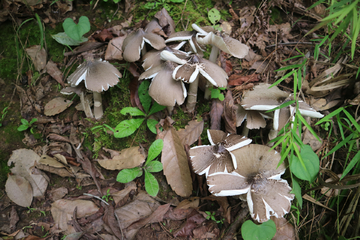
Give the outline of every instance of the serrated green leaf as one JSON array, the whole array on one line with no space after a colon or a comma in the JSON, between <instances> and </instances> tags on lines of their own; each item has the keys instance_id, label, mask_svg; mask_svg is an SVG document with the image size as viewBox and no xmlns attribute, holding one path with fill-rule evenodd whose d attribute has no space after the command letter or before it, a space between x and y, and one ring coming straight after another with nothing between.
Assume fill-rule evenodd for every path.
<instances>
[{"instance_id":1,"label":"serrated green leaf","mask_svg":"<svg viewBox=\"0 0 360 240\"><path fill-rule=\"evenodd\" d=\"M53 39L54 39L59 43L66 46L77 46L84 42L88 41L88 39L84 37L82 37L80 41L75 40L71 38L64 32L60 32L60 33L53 35L51 35Z\"/></svg>"},{"instance_id":2,"label":"serrated green leaf","mask_svg":"<svg viewBox=\"0 0 360 240\"><path fill-rule=\"evenodd\" d=\"M275 236L276 232L276 227L275 223L271 220L268 220L268 221L258 225L251 221L252 220L246 220L241 227L241 233L244 240L252 240L256 239L263 240L270 240Z\"/></svg>"},{"instance_id":3,"label":"serrated green leaf","mask_svg":"<svg viewBox=\"0 0 360 240\"><path fill-rule=\"evenodd\" d=\"M135 107L126 107L124 108L119 112L124 115L129 114L132 116L145 116L145 113L144 113L139 109Z\"/></svg>"},{"instance_id":4,"label":"serrated green leaf","mask_svg":"<svg viewBox=\"0 0 360 240\"><path fill-rule=\"evenodd\" d=\"M157 112L161 111L167 107L160 105L156 102L154 101L149 113L147 114L150 115L151 115Z\"/></svg>"},{"instance_id":5,"label":"serrated green leaf","mask_svg":"<svg viewBox=\"0 0 360 240\"><path fill-rule=\"evenodd\" d=\"M298 158L297 156L291 156L290 161L290 169L293 174L300 179L305 180L311 182L314 180L317 175L319 171L319 159L317 155L316 155L309 145L302 145L300 149L300 155L301 156L297 155L302 158ZM294 150L294 151L298 153L298 149L295 145Z\"/></svg>"},{"instance_id":6,"label":"serrated green leaf","mask_svg":"<svg viewBox=\"0 0 360 240\"><path fill-rule=\"evenodd\" d=\"M143 81L140 85L138 89L138 95L141 103L146 113L148 113L151 105L152 99L148 92L148 90L150 83L149 81Z\"/></svg>"},{"instance_id":7,"label":"serrated green leaf","mask_svg":"<svg viewBox=\"0 0 360 240\"><path fill-rule=\"evenodd\" d=\"M148 194L155 197L158 193L159 191L159 187L158 183L156 179L151 173L146 170L144 170L145 172L145 189Z\"/></svg>"},{"instance_id":8,"label":"serrated green leaf","mask_svg":"<svg viewBox=\"0 0 360 240\"><path fill-rule=\"evenodd\" d=\"M119 172L117 176L116 181L123 183L127 183L133 180L138 177L142 176L142 169L138 167L134 167L136 168L126 169L124 169Z\"/></svg>"},{"instance_id":9,"label":"serrated green leaf","mask_svg":"<svg viewBox=\"0 0 360 240\"><path fill-rule=\"evenodd\" d=\"M157 157L161 152L163 148L163 140L161 139L156 139L152 144L149 149L148 154L147 160L145 165L146 165L151 161Z\"/></svg>"},{"instance_id":10,"label":"serrated green leaf","mask_svg":"<svg viewBox=\"0 0 360 240\"><path fill-rule=\"evenodd\" d=\"M88 17L84 16L81 16L79 19L78 24L77 24L70 18L65 19L64 23L63 21L63 27L66 34L71 38L77 41L81 41L82 36L86 33L90 31L90 23Z\"/></svg>"},{"instance_id":11,"label":"serrated green leaf","mask_svg":"<svg viewBox=\"0 0 360 240\"><path fill-rule=\"evenodd\" d=\"M149 172L159 172L163 170L163 166L161 162L157 161L153 161L149 162L146 166L146 170Z\"/></svg>"},{"instance_id":12,"label":"serrated green leaf","mask_svg":"<svg viewBox=\"0 0 360 240\"><path fill-rule=\"evenodd\" d=\"M141 119L135 119L125 120L121 122L115 127L115 131L114 136L117 138L121 138L126 137L130 135L136 131L140 126L144 120L144 118L139 118Z\"/></svg>"},{"instance_id":13,"label":"serrated green leaf","mask_svg":"<svg viewBox=\"0 0 360 240\"><path fill-rule=\"evenodd\" d=\"M154 134L158 133L156 131L156 125L158 122L157 120L153 119L147 119L147 125L150 131L154 133Z\"/></svg>"}]
</instances>

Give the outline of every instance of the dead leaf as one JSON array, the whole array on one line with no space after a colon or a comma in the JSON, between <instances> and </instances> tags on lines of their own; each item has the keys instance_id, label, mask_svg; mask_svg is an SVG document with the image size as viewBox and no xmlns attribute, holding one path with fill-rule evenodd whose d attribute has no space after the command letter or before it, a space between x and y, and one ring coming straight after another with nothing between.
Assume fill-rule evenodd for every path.
<instances>
[{"instance_id":1,"label":"dead leaf","mask_svg":"<svg viewBox=\"0 0 360 240\"><path fill-rule=\"evenodd\" d=\"M238 74L234 74L230 76L229 79L228 85L237 86L244 84L246 84L252 82L257 82L261 79L258 78L258 74L253 74L245 76L237 75Z\"/></svg>"},{"instance_id":2,"label":"dead leaf","mask_svg":"<svg viewBox=\"0 0 360 240\"><path fill-rule=\"evenodd\" d=\"M224 111L222 116L224 120L225 124L225 128L226 132L231 133L235 133L236 135L236 119L237 105L234 104L234 100L232 96L232 92L229 90L228 90L225 96L224 102L225 104Z\"/></svg>"},{"instance_id":3,"label":"dead leaf","mask_svg":"<svg viewBox=\"0 0 360 240\"><path fill-rule=\"evenodd\" d=\"M103 216L104 221L110 228L113 234L114 235L119 239L123 239L121 230L119 229L119 225L114 214L114 206L110 204L105 206L105 210L104 217Z\"/></svg>"},{"instance_id":4,"label":"dead leaf","mask_svg":"<svg viewBox=\"0 0 360 240\"><path fill-rule=\"evenodd\" d=\"M10 227L11 231L14 231L16 228L16 224L19 220L19 217L16 210L15 206L12 206L10 216Z\"/></svg>"},{"instance_id":5,"label":"dead leaf","mask_svg":"<svg viewBox=\"0 0 360 240\"><path fill-rule=\"evenodd\" d=\"M191 145L196 141L197 141L201 134L203 130L204 126L204 121L201 121L193 120L187 123L189 124L185 126L185 129L179 129L177 132L178 135L181 140L182 144L184 145L186 144L190 146Z\"/></svg>"},{"instance_id":6,"label":"dead leaf","mask_svg":"<svg viewBox=\"0 0 360 240\"><path fill-rule=\"evenodd\" d=\"M172 126L166 132L163 138L164 144L162 152L161 161L163 165L163 170L166 177L167 181L171 187L179 196L186 197L190 196L192 192L192 181L189 167L188 163L188 159L182 143L176 131Z\"/></svg>"},{"instance_id":7,"label":"dead leaf","mask_svg":"<svg viewBox=\"0 0 360 240\"><path fill-rule=\"evenodd\" d=\"M284 218L277 218L273 216L271 216L271 221L272 219L275 223L276 225L276 233L272 240L295 240L296 238L295 230L294 226L290 223Z\"/></svg>"},{"instance_id":8,"label":"dead leaf","mask_svg":"<svg viewBox=\"0 0 360 240\"><path fill-rule=\"evenodd\" d=\"M106 169L111 170L119 170L127 168L133 168L139 166L143 163L145 162L145 158L143 154L141 154L139 150L140 149L137 145L136 147L127 148L120 151L119 155L115 156L111 159L103 159L105 160L98 159L98 162L100 166Z\"/></svg>"},{"instance_id":9,"label":"dead leaf","mask_svg":"<svg viewBox=\"0 0 360 240\"><path fill-rule=\"evenodd\" d=\"M49 140L56 141L66 142L71 143L71 141L66 137L61 136L57 134L49 134L47 137Z\"/></svg>"},{"instance_id":10,"label":"dead leaf","mask_svg":"<svg viewBox=\"0 0 360 240\"><path fill-rule=\"evenodd\" d=\"M169 209L170 208L170 204L168 203L169 204L162 205L157 208L151 215L133 224L128 227L127 230L139 229L147 224L152 223L160 222L163 221L164 215Z\"/></svg>"},{"instance_id":11,"label":"dead leaf","mask_svg":"<svg viewBox=\"0 0 360 240\"><path fill-rule=\"evenodd\" d=\"M8 197L15 203L20 206L25 207L30 207L33 197L33 191L31 186L29 182L24 177L17 175L9 175L5 185L5 190L7 194Z\"/></svg>"},{"instance_id":12,"label":"dead leaf","mask_svg":"<svg viewBox=\"0 0 360 240\"><path fill-rule=\"evenodd\" d=\"M63 76L62 72L58 69L57 65L51 60L50 59L47 63L46 68L47 73L59 83L60 83L63 88L65 87L64 84L63 80Z\"/></svg>"},{"instance_id":13,"label":"dead leaf","mask_svg":"<svg viewBox=\"0 0 360 240\"><path fill-rule=\"evenodd\" d=\"M64 196L68 194L68 189L64 187L59 187L61 188L57 188L50 191L50 193L49 197L52 201L56 201L63 198Z\"/></svg>"},{"instance_id":14,"label":"dead leaf","mask_svg":"<svg viewBox=\"0 0 360 240\"><path fill-rule=\"evenodd\" d=\"M193 238L196 239L218 239L218 237L220 233L220 231L217 225L214 221L207 221L203 224L205 225L202 225L193 230Z\"/></svg>"},{"instance_id":15,"label":"dead leaf","mask_svg":"<svg viewBox=\"0 0 360 240\"><path fill-rule=\"evenodd\" d=\"M35 45L25 49L27 53L30 57L37 71L40 71L45 68L47 60L47 54L44 48L40 48L42 47L39 45Z\"/></svg>"},{"instance_id":16,"label":"dead leaf","mask_svg":"<svg viewBox=\"0 0 360 240\"><path fill-rule=\"evenodd\" d=\"M105 29L101 30L100 32L93 35L91 36L95 39L101 42L105 42L105 41L113 39L113 36L109 30Z\"/></svg>"},{"instance_id":17,"label":"dead leaf","mask_svg":"<svg viewBox=\"0 0 360 240\"><path fill-rule=\"evenodd\" d=\"M44 108L44 114L47 116L53 116L62 112L69 107L72 103L72 101L70 100L68 100L62 97L56 97L47 103Z\"/></svg>"},{"instance_id":18,"label":"dead leaf","mask_svg":"<svg viewBox=\"0 0 360 240\"><path fill-rule=\"evenodd\" d=\"M118 203L124 199L132 190L137 190L137 187L135 182L133 181L130 182L125 184L125 188L122 190L111 194L111 195L113 198L116 206L120 206L119 205ZM124 205L123 203L122 205Z\"/></svg>"},{"instance_id":19,"label":"dead leaf","mask_svg":"<svg viewBox=\"0 0 360 240\"><path fill-rule=\"evenodd\" d=\"M189 217L185 223L181 226L179 230L178 230L174 233L174 237L184 237L191 236L193 230L206 220L201 214L194 210L193 211L193 215Z\"/></svg>"},{"instance_id":20,"label":"dead leaf","mask_svg":"<svg viewBox=\"0 0 360 240\"><path fill-rule=\"evenodd\" d=\"M109 43L106 50L105 56L105 60L123 60L122 53L123 53L122 48L122 46L123 42L127 35L122 36L111 39Z\"/></svg>"},{"instance_id":21,"label":"dead leaf","mask_svg":"<svg viewBox=\"0 0 360 240\"><path fill-rule=\"evenodd\" d=\"M8 166L10 166L13 162L15 165L11 170L12 173L23 177L30 182L33 192L33 197L39 197L43 196L47 188L48 184L47 180L40 174L36 175L32 173L32 167L41 159L33 150L25 149L19 149L14 151L12 155L8 161Z\"/></svg>"},{"instance_id":22,"label":"dead leaf","mask_svg":"<svg viewBox=\"0 0 360 240\"><path fill-rule=\"evenodd\" d=\"M223 102L217 99L213 99L212 102L211 109L210 113L211 123L210 129L215 130L220 130L221 126L221 117L223 113L224 109L224 107Z\"/></svg>"},{"instance_id":23,"label":"dead leaf","mask_svg":"<svg viewBox=\"0 0 360 240\"><path fill-rule=\"evenodd\" d=\"M309 144L311 147L313 151L315 151L319 149L322 145L322 140L319 136L320 140L320 141L307 129L303 132L302 139L304 144Z\"/></svg>"}]
</instances>

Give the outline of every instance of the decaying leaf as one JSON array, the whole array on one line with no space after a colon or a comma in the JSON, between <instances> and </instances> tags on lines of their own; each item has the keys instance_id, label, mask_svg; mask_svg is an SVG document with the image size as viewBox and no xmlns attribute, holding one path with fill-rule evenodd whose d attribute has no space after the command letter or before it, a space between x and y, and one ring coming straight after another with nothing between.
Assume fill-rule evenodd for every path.
<instances>
[{"instance_id":1,"label":"decaying leaf","mask_svg":"<svg viewBox=\"0 0 360 240\"><path fill-rule=\"evenodd\" d=\"M40 71L45 68L47 60L47 55L46 50L39 45L35 45L25 49L27 53L30 57L37 71Z\"/></svg>"},{"instance_id":2,"label":"decaying leaf","mask_svg":"<svg viewBox=\"0 0 360 240\"><path fill-rule=\"evenodd\" d=\"M192 181L189 167L188 163L188 159L182 143L176 131L172 126L166 132L163 138L164 144L162 152L161 161L163 165L163 170L166 177L167 181L171 187L179 196L186 197L190 196L192 192Z\"/></svg>"},{"instance_id":3,"label":"decaying leaf","mask_svg":"<svg viewBox=\"0 0 360 240\"><path fill-rule=\"evenodd\" d=\"M122 36L118 37L117 37L111 40L110 41L107 48L105 55L105 60L109 61L110 60L123 60L122 53L123 53L122 48L122 46L123 42L127 35Z\"/></svg>"},{"instance_id":4,"label":"decaying leaf","mask_svg":"<svg viewBox=\"0 0 360 240\"><path fill-rule=\"evenodd\" d=\"M63 76L62 72L58 69L57 65L51 60L49 60L46 66L46 69L47 73L59 83L61 84L63 88L65 87L64 84L63 80Z\"/></svg>"},{"instance_id":5,"label":"decaying leaf","mask_svg":"<svg viewBox=\"0 0 360 240\"><path fill-rule=\"evenodd\" d=\"M225 103L224 112L222 116L224 120L225 124L225 128L226 132L231 133L236 133L236 119L237 105L234 104L234 100L232 96L232 92L229 90L228 90L225 96L225 100L224 101Z\"/></svg>"},{"instance_id":6,"label":"decaying leaf","mask_svg":"<svg viewBox=\"0 0 360 240\"><path fill-rule=\"evenodd\" d=\"M77 217L80 218L89 216L97 212L99 209L92 201L82 200L72 200L60 199L51 204L51 213L53 217L55 224L56 228L61 232L65 232L65 234L70 234L75 232L75 228L67 223L72 220L72 218L75 207L77 207Z\"/></svg>"},{"instance_id":7,"label":"decaying leaf","mask_svg":"<svg viewBox=\"0 0 360 240\"><path fill-rule=\"evenodd\" d=\"M144 155L140 153L140 149L137 145L136 147L127 148L120 151L119 155L114 156L112 159L108 159L100 160L98 162L102 167L107 169L110 170L119 170L127 168L131 168L136 167L142 164L145 160L145 159Z\"/></svg>"},{"instance_id":8,"label":"decaying leaf","mask_svg":"<svg viewBox=\"0 0 360 240\"><path fill-rule=\"evenodd\" d=\"M62 112L69 107L72 103L72 101L70 100L68 100L62 97L56 97L47 103L44 108L44 114L47 116L53 116Z\"/></svg>"},{"instance_id":9,"label":"decaying leaf","mask_svg":"<svg viewBox=\"0 0 360 240\"><path fill-rule=\"evenodd\" d=\"M46 179L40 174L32 174L32 167L41 159L33 150L25 149L18 149L14 151L12 155L8 161L8 166L11 166L12 163L16 164L11 170L12 173L16 175L21 176L25 178L30 182L33 192L33 197L38 197L43 196L47 188L48 183Z\"/></svg>"},{"instance_id":10,"label":"decaying leaf","mask_svg":"<svg viewBox=\"0 0 360 240\"><path fill-rule=\"evenodd\" d=\"M130 183L125 184L125 188L122 190L111 194L111 195L113 198L116 205L118 206L118 203L124 199L132 190L136 190L137 188L136 183L134 181L128 182Z\"/></svg>"},{"instance_id":11,"label":"decaying leaf","mask_svg":"<svg viewBox=\"0 0 360 240\"><path fill-rule=\"evenodd\" d=\"M36 165L36 168L39 169L56 174L62 177L75 177L75 176L69 168L70 167L66 166L55 159L47 155L42 155L40 159Z\"/></svg>"},{"instance_id":12,"label":"decaying leaf","mask_svg":"<svg viewBox=\"0 0 360 240\"><path fill-rule=\"evenodd\" d=\"M5 185L5 190L9 198L18 205L24 207L30 207L33 197L33 193L32 188L30 184L25 178L18 175L9 175Z\"/></svg>"},{"instance_id":13,"label":"decaying leaf","mask_svg":"<svg viewBox=\"0 0 360 240\"><path fill-rule=\"evenodd\" d=\"M204 126L204 121L201 121L193 120L189 122L188 121L188 125L186 125L185 129L181 129L177 131L177 133L182 142L183 146L184 145L186 144L190 146L191 145L196 141L197 141L201 134L203 130Z\"/></svg>"},{"instance_id":14,"label":"decaying leaf","mask_svg":"<svg viewBox=\"0 0 360 240\"><path fill-rule=\"evenodd\" d=\"M10 230L13 231L16 229L16 225L19 220L19 217L16 210L15 206L12 206L9 220L10 220Z\"/></svg>"},{"instance_id":15,"label":"decaying leaf","mask_svg":"<svg viewBox=\"0 0 360 240\"><path fill-rule=\"evenodd\" d=\"M56 201L63 198L64 196L68 194L68 189L64 187L59 187L61 188L58 188L51 190L50 195L51 196L49 196L52 201Z\"/></svg>"},{"instance_id":16,"label":"decaying leaf","mask_svg":"<svg viewBox=\"0 0 360 240\"><path fill-rule=\"evenodd\" d=\"M276 233L272 240L295 240L296 238L295 230L294 226L290 223L284 218L277 218L273 216L270 218L275 222L276 226Z\"/></svg>"}]
</instances>

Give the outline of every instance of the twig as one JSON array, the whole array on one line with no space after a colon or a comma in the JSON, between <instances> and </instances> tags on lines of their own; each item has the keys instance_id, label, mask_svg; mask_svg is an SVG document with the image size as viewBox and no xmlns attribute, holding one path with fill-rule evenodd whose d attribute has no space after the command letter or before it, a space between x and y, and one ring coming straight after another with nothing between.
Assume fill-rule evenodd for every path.
<instances>
[{"instance_id":1,"label":"twig","mask_svg":"<svg viewBox=\"0 0 360 240\"><path fill-rule=\"evenodd\" d=\"M239 212L236 218L236 219L231 225L226 233L226 235L225 236L221 236L221 239L226 240L230 240L234 239L234 235L235 235L237 231L240 226L244 221L246 216L249 212L248 208L246 207L247 208L242 208Z\"/></svg>"},{"instance_id":2,"label":"twig","mask_svg":"<svg viewBox=\"0 0 360 240\"><path fill-rule=\"evenodd\" d=\"M106 201L99 197L98 196L86 193L83 193L83 195L90 196L95 198L101 201L107 205L108 205L110 204L106 202Z\"/></svg>"}]
</instances>

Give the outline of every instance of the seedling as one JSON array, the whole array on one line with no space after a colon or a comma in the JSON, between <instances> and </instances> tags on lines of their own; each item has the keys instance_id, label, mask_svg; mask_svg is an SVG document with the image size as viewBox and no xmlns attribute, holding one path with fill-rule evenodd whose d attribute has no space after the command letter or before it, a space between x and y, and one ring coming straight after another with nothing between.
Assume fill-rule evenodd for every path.
<instances>
[{"instance_id":1,"label":"seedling","mask_svg":"<svg viewBox=\"0 0 360 240\"><path fill-rule=\"evenodd\" d=\"M31 213L36 209L34 208L28 207L28 209L27 213Z\"/></svg>"},{"instance_id":2,"label":"seedling","mask_svg":"<svg viewBox=\"0 0 360 240\"><path fill-rule=\"evenodd\" d=\"M208 17L213 26L214 29L218 31L221 31L222 30L219 24L216 24L221 18L220 12L217 9L213 8L208 12Z\"/></svg>"},{"instance_id":3,"label":"seedling","mask_svg":"<svg viewBox=\"0 0 360 240\"><path fill-rule=\"evenodd\" d=\"M65 19L63 23L64 32L53 35L51 36L58 42L66 46L75 46L80 45L80 43L86 42L88 39L82 36L86 33L90 31L90 24L89 19L85 16L81 16L79 19L78 24L77 24L70 18Z\"/></svg>"},{"instance_id":4,"label":"seedling","mask_svg":"<svg viewBox=\"0 0 360 240\"><path fill-rule=\"evenodd\" d=\"M108 189L106 194L103 196L102 195L102 199L103 199L107 202L109 202L109 200L112 201L113 200L110 195L112 195L110 193L110 189Z\"/></svg>"},{"instance_id":5,"label":"seedling","mask_svg":"<svg viewBox=\"0 0 360 240\"><path fill-rule=\"evenodd\" d=\"M218 100L223 101L224 99L225 98L223 93L221 93L221 90L225 90L226 88L227 87L212 88L212 87L210 88L211 94L211 98L214 99L220 99Z\"/></svg>"},{"instance_id":6,"label":"seedling","mask_svg":"<svg viewBox=\"0 0 360 240\"><path fill-rule=\"evenodd\" d=\"M30 128L30 132L33 134L34 134L32 124L33 126L33 123L37 121L37 118L33 118L29 123L26 119L21 119L21 121L22 125L19 126L17 130L20 131L24 131Z\"/></svg>"},{"instance_id":7,"label":"seedling","mask_svg":"<svg viewBox=\"0 0 360 240\"><path fill-rule=\"evenodd\" d=\"M160 105L154 101L151 107L152 99L148 93L148 88L150 84L148 81L145 81L140 84L138 91L140 101L145 111L144 112L139 109L135 107L126 107L119 112L124 115L129 114L133 117L143 116L139 118L134 118L120 122L114 129L106 125L104 125L114 132L114 136L117 138L123 138L128 136L134 133L138 129L145 119L148 127L150 131L156 134L156 125L158 121L154 119L150 119L149 116L164 109L166 107Z\"/></svg>"},{"instance_id":8,"label":"seedling","mask_svg":"<svg viewBox=\"0 0 360 240\"><path fill-rule=\"evenodd\" d=\"M145 8L148 9L155 9L163 7L168 11L170 11L171 5L171 3L180 3L184 1L185 0L160 0L153 2L149 2L144 5Z\"/></svg>"},{"instance_id":9,"label":"seedling","mask_svg":"<svg viewBox=\"0 0 360 240\"><path fill-rule=\"evenodd\" d=\"M218 220L215 218L215 212L205 211L206 215L207 213L206 219L208 220L212 220L216 222L218 224L222 224L224 223L224 219Z\"/></svg>"},{"instance_id":10,"label":"seedling","mask_svg":"<svg viewBox=\"0 0 360 240\"><path fill-rule=\"evenodd\" d=\"M150 173L162 171L163 169L162 163L156 160L157 157L161 152L163 148L163 139L158 139L152 143L149 149L148 156L144 166L121 170L117 176L117 181L123 183L127 183L133 180L138 177L142 176L144 170L145 174L145 189L149 195L154 196L158 194L159 189L159 185L155 177Z\"/></svg>"},{"instance_id":11,"label":"seedling","mask_svg":"<svg viewBox=\"0 0 360 240\"><path fill-rule=\"evenodd\" d=\"M2 123L5 118L7 113L8 113L8 109L7 111L8 107L5 107L2 111L2 113L0 119L0 128L2 125Z\"/></svg>"}]
</instances>

